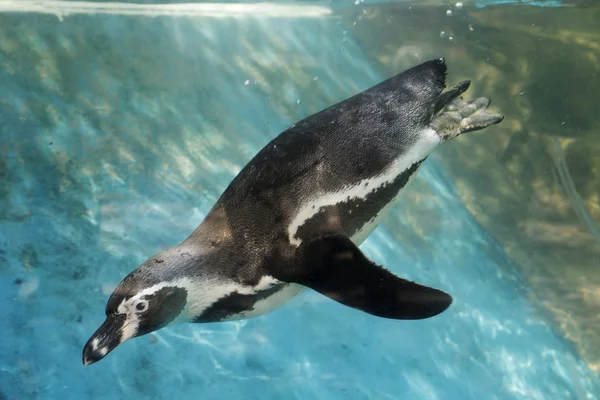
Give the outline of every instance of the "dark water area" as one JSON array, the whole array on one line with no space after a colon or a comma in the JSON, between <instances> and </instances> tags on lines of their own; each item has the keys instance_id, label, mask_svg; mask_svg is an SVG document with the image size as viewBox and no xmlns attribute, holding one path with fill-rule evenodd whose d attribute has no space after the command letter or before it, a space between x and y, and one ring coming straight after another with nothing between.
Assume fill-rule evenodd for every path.
<instances>
[{"instance_id":1,"label":"dark water area","mask_svg":"<svg viewBox=\"0 0 600 400\"><path fill-rule=\"evenodd\" d=\"M439 150L440 159L459 188L461 198L478 221L498 242L532 284L534 300L548 310L563 333L574 342L594 369L600 368L599 319L594 317L600 308L600 151L600 122L597 117L600 80L600 4L589 2L575 2L563 7L520 7L497 5L479 9L469 7L449 18L445 13L447 7L421 7L398 5L374 7L359 15L365 23L349 28L370 58L378 60L378 71L388 75L419 59L441 54L456 66L450 73L456 80L473 78L472 90L491 96L494 107L505 113L506 119L494 134L480 133L462 137L460 146L448 146ZM346 17L352 21L358 17L351 13ZM377 29L376 44L373 39L373 29Z\"/></svg>"}]
</instances>

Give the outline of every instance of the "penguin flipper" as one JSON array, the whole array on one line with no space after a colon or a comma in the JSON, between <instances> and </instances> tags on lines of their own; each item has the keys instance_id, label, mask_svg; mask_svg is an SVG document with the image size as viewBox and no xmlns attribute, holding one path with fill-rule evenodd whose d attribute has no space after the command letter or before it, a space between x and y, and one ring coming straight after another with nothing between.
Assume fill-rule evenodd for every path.
<instances>
[{"instance_id":1,"label":"penguin flipper","mask_svg":"<svg viewBox=\"0 0 600 400\"><path fill-rule=\"evenodd\" d=\"M326 234L302 244L298 250L299 264L291 280L308 287L344 305L384 318L408 320L429 318L439 314L448 308L452 302L451 296L439 290L427 287L401 278L367 258L357 246L347 237L339 234Z\"/></svg>"}]
</instances>

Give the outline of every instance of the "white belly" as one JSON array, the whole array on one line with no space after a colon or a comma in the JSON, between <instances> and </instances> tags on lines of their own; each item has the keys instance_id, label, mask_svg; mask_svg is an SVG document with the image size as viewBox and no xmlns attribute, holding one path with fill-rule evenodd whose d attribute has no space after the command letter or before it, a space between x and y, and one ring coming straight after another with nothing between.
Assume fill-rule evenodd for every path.
<instances>
[{"instance_id":1,"label":"white belly","mask_svg":"<svg viewBox=\"0 0 600 400\"><path fill-rule=\"evenodd\" d=\"M352 184L345 185L340 189L329 192L324 191L316 193L306 200L292 218L287 230L290 243L294 246L298 246L303 242L297 235L299 229L316 215L324 208L346 203L352 200L365 200L376 190L392 183L417 163L425 159L441 142L437 133L432 128L427 128L416 135L418 138L407 151L403 153L378 175L368 177ZM398 195L382 208L373 221L366 223L351 239L359 246L373 230L396 202Z\"/></svg>"},{"instance_id":2,"label":"white belly","mask_svg":"<svg viewBox=\"0 0 600 400\"><path fill-rule=\"evenodd\" d=\"M291 299L295 297L306 289L306 287L298 284L289 284L286 288L265 299L258 301L250 312L245 313L245 318L250 318L262 315L270 312L280 307L286 303Z\"/></svg>"},{"instance_id":3,"label":"white belly","mask_svg":"<svg viewBox=\"0 0 600 400\"><path fill-rule=\"evenodd\" d=\"M395 196L393 200L388 203L382 208L374 219L370 221L363 225L361 229L350 238L357 246L360 246L380 223L389 213L393 207L397 204L398 200L410 184L414 179L414 173L409 179L401 191Z\"/></svg>"},{"instance_id":4,"label":"white belly","mask_svg":"<svg viewBox=\"0 0 600 400\"><path fill-rule=\"evenodd\" d=\"M289 284L288 286L272 295L255 303L253 309L239 314L232 315L223 321L232 321L257 317L268 313L282 306L290 300L295 297L306 289L306 287L298 284ZM280 281L276 281L277 283L281 283Z\"/></svg>"}]
</instances>

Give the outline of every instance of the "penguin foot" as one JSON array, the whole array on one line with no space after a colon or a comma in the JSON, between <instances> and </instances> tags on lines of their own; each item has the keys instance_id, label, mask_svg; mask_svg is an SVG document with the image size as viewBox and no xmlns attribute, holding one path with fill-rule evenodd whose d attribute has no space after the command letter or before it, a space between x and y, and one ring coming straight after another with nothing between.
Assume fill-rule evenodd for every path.
<instances>
[{"instance_id":1,"label":"penguin foot","mask_svg":"<svg viewBox=\"0 0 600 400\"><path fill-rule=\"evenodd\" d=\"M461 134L472 131L481 130L491 125L500 123L504 119L503 115L492 113L487 110L491 102L489 98L481 97L471 101L466 101L459 97L469 86L469 82L463 82L441 94L436 105L436 110L437 114L431 122L431 126L439 136L442 142L453 139Z\"/></svg>"}]
</instances>

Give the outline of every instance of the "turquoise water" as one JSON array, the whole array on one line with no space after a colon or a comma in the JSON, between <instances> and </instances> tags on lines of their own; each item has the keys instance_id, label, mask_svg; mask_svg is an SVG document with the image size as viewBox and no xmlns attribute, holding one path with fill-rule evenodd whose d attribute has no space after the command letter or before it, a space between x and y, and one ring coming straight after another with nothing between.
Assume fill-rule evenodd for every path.
<instances>
[{"instance_id":1,"label":"turquoise water","mask_svg":"<svg viewBox=\"0 0 600 400\"><path fill-rule=\"evenodd\" d=\"M85 368L80 364L83 345L104 319L104 306L110 292L122 277L151 255L188 237L232 178L259 149L289 124L383 80L338 19L324 8L309 13L299 5L293 17L254 15L243 17L151 17L112 15L57 16L31 13L0 13L0 310L2 338L0 342L0 399L197 399L333 399L596 399L600 383L548 322L547 316L529 299L529 285L458 200L457 191L434 156L424 163L411 190L419 194L399 206L361 247L369 257L405 277L453 294L453 307L438 317L421 321L394 321L379 319L345 307L309 291L268 316L241 322L177 326L125 343L99 363ZM447 145L460 146L460 139Z\"/></svg>"}]
</instances>

